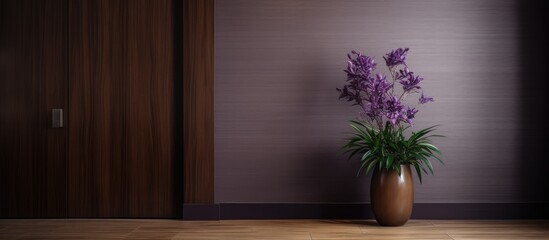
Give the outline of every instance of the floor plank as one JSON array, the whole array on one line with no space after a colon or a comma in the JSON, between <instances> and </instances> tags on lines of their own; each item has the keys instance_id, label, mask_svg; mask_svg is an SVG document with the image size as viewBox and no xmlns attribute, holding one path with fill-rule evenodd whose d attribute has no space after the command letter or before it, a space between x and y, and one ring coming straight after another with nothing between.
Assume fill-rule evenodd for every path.
<instances>
[{"instance_id":1,"label":"floor plank","mask_svg":"<svg viewBox=\"0 0 549 240\"><path fill-rule=\"evenodd\" d=\"M540 240L545 240L549 239L549 234L451 234L450 237L455 240L475 240L479 239L488 240Z\"/></svg>"},{"instance_id":2,"label":"floor plank","mask_svg":"<svg viewBox=\"0 0 549 240\"><path fill-rule=\"evenodd\" d=\"M220 239L236 240L259 239L272 240L277 239L300 240L325 240L330 239L351 240L366 239L370 240L401 239L411 240L416 239L448 239L453 240L490 239L549 239L549 220L410 220L404 227L381 227L373 220L239 220L205 221L159 220L115 219L14 219L12 220L0 220L0 239L30 240L35 239L149 239L199 240Z\"/></svg>"}]
</instances>

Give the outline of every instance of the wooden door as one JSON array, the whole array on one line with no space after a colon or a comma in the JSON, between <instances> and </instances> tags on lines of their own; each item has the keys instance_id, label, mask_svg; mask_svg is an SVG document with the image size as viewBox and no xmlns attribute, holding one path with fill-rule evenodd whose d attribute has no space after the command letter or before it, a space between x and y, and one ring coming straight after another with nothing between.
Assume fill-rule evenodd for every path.
<instances>
[{"instance_id":1,"label":"wooden door","mask_svg":"<svg viewBox=\"0 0 549 240\"><path fill-rule=\"evenodd\" d=\"M67 9L65 0L38 1L28 0L2 0L0 4L0 218L36 217L62 217L66 215L66 128L52 128L51 113L52 108L65 108L67 36Z\"/></svg>"},{"instance_id":2,"label":"wooden door","mask_svg":"<svg viewBox=\"0 0 549 240\"><path fill-rule=\"evenodd\" d=\"M179 215L181 202L175 191L179 171L174 158L174 84L174 45L172 0L78 0L69 2L69 60L68 157L68 216L73 217L172 217Z\"/></svg>"}]
</instances>

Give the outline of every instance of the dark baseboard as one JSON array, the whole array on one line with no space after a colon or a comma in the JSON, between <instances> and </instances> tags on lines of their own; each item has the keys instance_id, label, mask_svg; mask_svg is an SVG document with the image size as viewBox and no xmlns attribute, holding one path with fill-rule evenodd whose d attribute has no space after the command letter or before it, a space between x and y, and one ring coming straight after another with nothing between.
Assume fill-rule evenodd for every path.
<instances>
[{"instance_id":1,"label":"dark baseboard","mask_svg":"<svg viewBox=\"0 0 549 240\"><path fill-rule=\"evenodd\" d=\"M183 209L183 219L190 220L246 219L373 219L373 215L369 203L220 203L218 204L205 205L195 204L184 204ZM411 219L549 219L549 203L415 203Z\"/></svg>"},{"instance_id":2,"label":"dark baseboard","mask_svg":"<svg viewBox=\"0 0 549 240\"><path fill-rule=\"evenodd\" d=\"M317 203L233 203L221 203L221 219L353 219L374 218L369 204L351 203L347 204Z\"/></svg>"},{"instance_id":3,"label":"dark baseboard","mask_svg":"<svg viewBox=\"0 0 549 240\"><path fill-rule=\"evenodd\" d=\"M220 205L218 204L183 204L183 219L186 220L219 220L220 218Z\"/></svg>"}]
</instances>

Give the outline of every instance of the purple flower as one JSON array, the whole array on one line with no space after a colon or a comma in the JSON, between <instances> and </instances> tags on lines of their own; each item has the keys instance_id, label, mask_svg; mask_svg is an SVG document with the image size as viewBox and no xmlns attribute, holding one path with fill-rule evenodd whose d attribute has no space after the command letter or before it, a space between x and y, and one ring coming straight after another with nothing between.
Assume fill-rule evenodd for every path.
<instances>
[{"instance_id":1,"label":"purple flower","mask_svg":"<svg viewBox=\"0 0 549 240\"><path fill-rule=\"evenodd\" d=\"M396 72L395 77L396 80L401 80L409 76L409 75L413 75L413 72L410 71L408 67L404 67L406 68L402 69L398 72Z\"/></svg>"},{"instance_id":2,"label":"purple flower","mask_svg":"<svg viewBox=\"0 0 549 240\"><path fill-rule=\"evenodd\" d=\"M393 86L393 84L389 82L385 76L381 74L376 74L376 78L370 78L366 85L367 92L371 95L377 96L382 95L389 91Z\"/></svg>"},{"instance_id":3,"label":"purple flower","mask_svg":"<svg viewBox=\"0 0 549 240\"><path fill-rule=\"evenodd\" d=\"M375 78L371 77L365 83L365 87L367 104L363 106L364 113L372 119L381 116L386 100L387 93L392 87L394 85L387 80L386 76L379 74L377 74Z\"/></svg>"},{"instance_id":4,"label":"purple flower","mask_svg":"<svg viewBox=\"0 0 549 240\"><path fill-rule=\"evenodd\" d=\"M353 106L354 105L359 105L363 107L363 96L366 92L369 87L368 85L372 78L370 73L376 68L376 64L373 58L368 56L363 55L355 51L352 51L352 54L348 54L349 59L347 65L348 65L346 70L344 70L347 74L347 82L345 86L341 89L337 88L336 90L341 93L339 99L346 99L347 101L354 102Z\"/></svg>"},{"instance_id":5,"label":"purple flower","mask_svg":"<svg viewBox=\"0 0 549 240\"><path fill-rule=\"evenodd\" d=\"M423 93L423 91L420 98L419 97L419 102L420 104L424 104L430 102L434 102L434 99L429 97L425 97Z\"/></svg>"},{"instance_id":6,"label":"purple flower","mask_svg":"<svg viewBox=\"0 0 549 240\"><path fill-rule=\"evenodd\" d=\"M406 65L405 60L406 60L406 56L409 49L410 48L401 49L403 48L399 48L395 50L394 50L387 54L383 58L385 59L387 67L392 67L397 65L402 64Z\"/></svg>"},{"instance_id":7,"label":"purple flower","mask_svg":"<svg viewBox=\"0 0 549 240\"><path fill-rule=\"evenodd\" d=\"M407 77L399 81L403 86L404 91L410 91L414 89L421 89L421 87L419 85L419 83L424 79L416 75L415 77L413 74L413 72L408 72Z\"/></svg>"},{"instance_id":8,"label":"purple flower","mask_svg":"<svg viewBox=\"0 0 549 240\"><path fill-rule=\"evenodd\" d=\"M364 115L368 116L371 119L373 119L380 115L383 109L383 104L381 104L378 102L368 102L365 106L364 104L363 111Z\"/></svg>"},{"instance_id":9,"label":"purple flower","mask_svg":"<svg viewBox=\"0 0 549 240\"><path fill-rule=\"evenodd\" d=\"M415 114L419 111L417 109L409 107L407 107L406 110L405 115L405 119L402 119L408 123L408 124L413 125L413 119L415 118Z\"/></svg>"},{"instance_id":10,"label":"purple flower","mask_svg":"<svg viewBox=\"0 0 549 240\"><path fill-rule=\"evenodd\" d=\"M384 56L387 65L392 74L392 79L388 80L386 74L373 74L376 67L376 63L373 57L363 55L353 50L348 56L347 68L344 70L347 75L347 80L343 88L337 90L340 94L339 98L345 100L361 107L360 116L363 120L377 125L379 129L383 129L383 125L387 122L396 125L403 122L413 126L413 121L418 110L412 107L406 105L400 101L411 93L421 89L420 84L423 78L414 74L406 65L405 61L408 48L403 49L399 48ZM404 92L398 97L393 95L395 85L393 84L396 80L402 85ZM419 102L422 104L433 101L433 98L425 97L422 92ZM401 64L405 66L396 73L394 67Z\"/></svg>"},{"instance_id":11,"label":"purple flower","mask_svg":"<svg viewBox=\"0 0 549 240\"><path fill-rule=\"evenodd\" d=\"M353 78L359 77L360 78L368 78L370 74L375 68L377 64L375 62L373 58L373 57L366 56L359 53L355 51L352 51L352 54L357 56L353 59L352 55L350 54L347 55L349 59L348 64L347 70L343 70L348 74L348 77Z\"/></svg>"},{"instance_id":12,"label":"purple flower","mask_svg":"<svg viewBox=\"0 0 549 240\"><path fill-rule=\"evenodd\" d=\"M400 102L396 96L392 96L392 99L388 100L386 103L386 116L393 125L397 124L397 123L400 119L404 119L406 117L404 109L404 107L401 102Z\"/></svg>"}]
</instances>

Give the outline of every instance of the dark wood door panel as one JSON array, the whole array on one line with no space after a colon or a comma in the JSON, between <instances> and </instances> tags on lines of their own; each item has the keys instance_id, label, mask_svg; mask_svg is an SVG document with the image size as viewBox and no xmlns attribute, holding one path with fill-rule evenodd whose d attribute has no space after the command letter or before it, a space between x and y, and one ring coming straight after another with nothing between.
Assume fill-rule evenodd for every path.
<instances>
[{"instance_id":1,"label":"dark wood door panel","mask_svg":"<svg viewBox=\"0 0 549 240\"><path fill-rule=\"evenodd\" d=\"M66 36L67 10L65 0L40 1L24 0L0 0L0 196L0 217L66 217L66 128L51 129L51 108L65 108L66 78Z\"/></svg>"},{"instance_id":2,"label":"dark wood door panel","mask_svg":"<svg viewBox=\"0 0 549 240\"><path fill-rule=\"evenodd\" d=\"M183 96L184 110L183 114L184 136L184 197L185 203L193 203L210 204L214 202L214 0L185 0L183 6L183 39L184 53L183 58L184 68L183 73L184 79Z\"/></svg>"},{"instance_id":3,"label":"dark wood door panel","mask_svg":"<svg viewBox=\"0 0 549 240\"><path fill-rule=\"evenodd\" d=\"M173 133L174 104L172 0L160 0L114 1L108 0L77 0L69 3L69 129L68 139L70 146L68 153L68 165L69 217L175 217L179 211L174 188L175 183Z\"/></svg>"}]
</instances>

